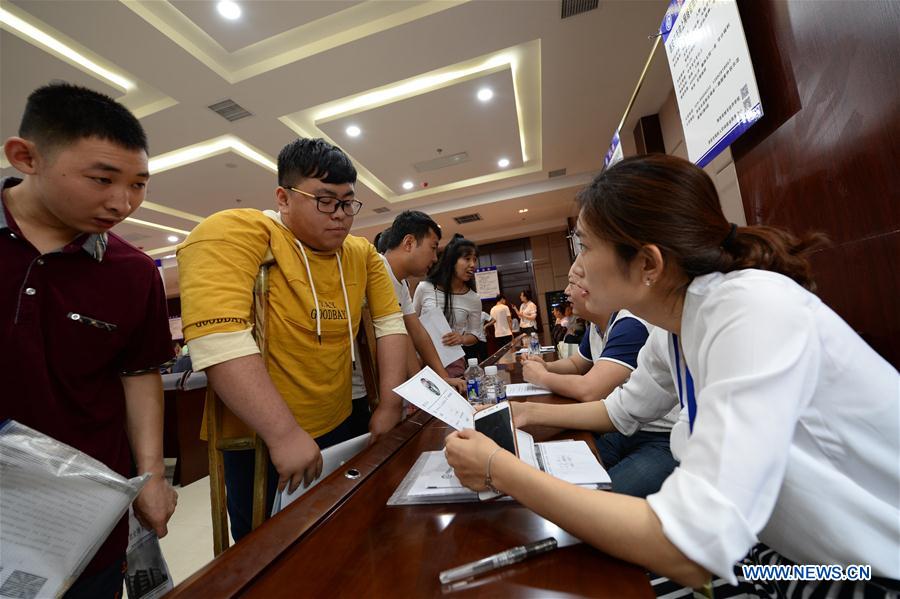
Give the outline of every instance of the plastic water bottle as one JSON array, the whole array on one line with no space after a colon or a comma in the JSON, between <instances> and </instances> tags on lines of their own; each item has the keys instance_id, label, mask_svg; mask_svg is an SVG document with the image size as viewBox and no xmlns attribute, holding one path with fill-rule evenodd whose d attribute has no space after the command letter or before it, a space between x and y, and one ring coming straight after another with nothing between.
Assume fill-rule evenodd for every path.
<instances>
[{"instance_id":1,"label":"plastic water bottle","mask_svg":"<svg viewBox=\"0 0 900 599\"><path fill-rule=\"evenodd\" d=\"M532 355L541 355L541 347L540 342L538 336L536 332L531 332L529 353Z\"/></svg>"},{"instance_id":2,"label":"plastic water bottle","mask_svg":"<svg viewBox=\"0 0 900 599\"><path fill-rule=\"evenodd\" d=\"M468 367L463 374L466 381L467 393L467 400L471 403L476 404L482 401L484 390L484 370L478 366L478 362L477 358L470 358L468 361Z\"/></svg>"},{"instance_id":3,"label":"plastic water bottle","mask_svg":"<svg viewBox=\"0 0 900 599\"><path fill-rule=\"evenodd\" d=\"M498 374L496 366L487 366L485 370L484 385L484 405L493 405L501 402L506 401L505 384L503 380Z\"/></svg>"}]
</instances>

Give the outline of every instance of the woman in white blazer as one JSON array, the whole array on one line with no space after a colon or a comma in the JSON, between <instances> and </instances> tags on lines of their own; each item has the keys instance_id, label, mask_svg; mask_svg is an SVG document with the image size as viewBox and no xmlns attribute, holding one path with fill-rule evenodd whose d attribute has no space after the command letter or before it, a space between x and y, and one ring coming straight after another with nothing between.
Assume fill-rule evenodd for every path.
<instances>
[{"instance_id":1,"label":"woman in white blazer","mask_svg":"<svg viewBox=\"0 0 900 599\"><path fill-rule=\"evenodd\" d=\"M631 380L604 401L572 405L513 404L516 426L536 424L628 433L670 411L676 396L684 409L672 433L672 450L680 464L656 494L643 499L577 488L530 467L473 430L455 433L447 439L446 454L458 477L473 490L493 486L599 549L696 588L716 574L735 584L732 566L762 542L785 564L870 564L873 576L894 580L872 581L868 590L883 591L900 579L900 379L895 369L875 352L844 321L812 293L811 270L805 256L824 239L814 234L800 240L785 231L765 226L738 227L725 220L713 182L702 170L682 159L662 154L628 158L600 174L579 196L581 209L578 222L586 304L592 312L607 313L623 307L661 329L645 346Z\"/></svg>"}]
</instances>

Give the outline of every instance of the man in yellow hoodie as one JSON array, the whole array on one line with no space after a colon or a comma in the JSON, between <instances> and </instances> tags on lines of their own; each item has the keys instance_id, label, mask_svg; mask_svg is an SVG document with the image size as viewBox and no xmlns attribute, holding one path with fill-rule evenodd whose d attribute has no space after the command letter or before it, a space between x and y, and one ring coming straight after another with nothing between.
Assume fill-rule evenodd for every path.
<instances>
[{"instance_id":1,"label":"man in yellow hoodie","mask_svg":"<svg viewBox=\"0 0 900 599\"><path fill-rule=\"evenodd\" d=\"M229 409L224 425L226 435L240 434L247 427L264 438L271 456L267 505L271 503L276 489L311 483L323 468L320 449L349 438L351 362L354 358L353 340L358 330L363 302L367 298L377 337L377 352L397 359L378 361L381 402L369 422L374 438L390 430L401 418L402 401L392 390L405 379L406 332L393 287L380 257L368 240L347 234L361 205L355 196L356 170L344 152L321 139L299 139L284 147L278 157L277 211L248 209L228 210L214 214L197 226L178 250L184 335L196 370L206 370L209 382ZM225 477L233 537L238 540L249 532L252 507L253 454L250 450L225 452ZM251 308L254 282L261 265L271 261L267 317L268 360L264 363L252 335Z\"/></svg>"}]
</instances>

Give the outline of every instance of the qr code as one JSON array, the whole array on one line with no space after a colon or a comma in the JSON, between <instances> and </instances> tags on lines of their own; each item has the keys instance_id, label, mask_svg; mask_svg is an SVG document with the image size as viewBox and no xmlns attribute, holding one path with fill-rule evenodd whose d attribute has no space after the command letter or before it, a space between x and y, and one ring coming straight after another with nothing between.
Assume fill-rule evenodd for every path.
<instances>
[{"instance_id":1,"label":"qr code","mask_svg":"<svg viewBox=\"0 0 900 599\"><path fill-rule=\"evenodd\" d=\"M18 599L33 599L38 596L39 591L47 580L46 578L31 574L22 571L14 570L0 588L0 596Z\"/></svg>"}]
</instances>

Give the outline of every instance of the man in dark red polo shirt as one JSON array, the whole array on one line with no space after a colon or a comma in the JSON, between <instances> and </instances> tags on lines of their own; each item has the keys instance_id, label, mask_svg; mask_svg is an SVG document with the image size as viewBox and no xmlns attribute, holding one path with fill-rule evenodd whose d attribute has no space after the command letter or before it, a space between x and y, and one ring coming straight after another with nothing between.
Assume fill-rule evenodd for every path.
<instances>
[{"instance_id":1,"label":"man in dark red polo shirt","mask_svg":"<svg viewBox=\"0 0 900 599\"><path fill-rule=\"evenodd\" d=\"M172 358L164 289L153 260L108 230L136 210L145 197L148 174L147 141L140 123L126 108L100 93L65 84L53 84L34 91L29 98L17 137L7 139L4 148L8 162L25 176L1 179L0 244L0 378L0 419L12 418L91 455L124 476L148 472L153 475L132 506L141 522L164 537L177 495L165 479L162 452L163 392L158 366ZM123 518L66 597L113 597L121 595L128 518Z\"/></svg>"}]
</instances>

